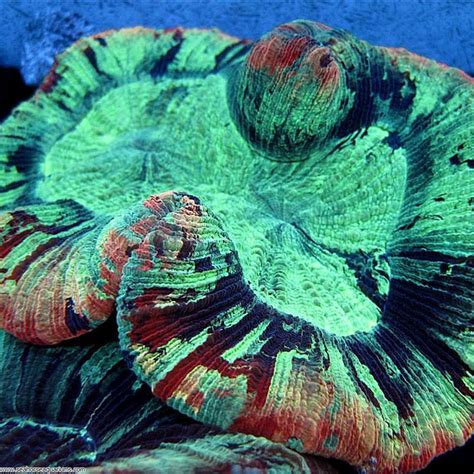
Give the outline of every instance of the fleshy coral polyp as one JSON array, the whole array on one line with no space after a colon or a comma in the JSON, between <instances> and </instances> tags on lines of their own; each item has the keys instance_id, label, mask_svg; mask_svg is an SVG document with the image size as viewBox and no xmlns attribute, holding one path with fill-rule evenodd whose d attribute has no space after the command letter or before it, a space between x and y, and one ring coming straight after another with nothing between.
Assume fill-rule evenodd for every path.
<instances>
[{"instance_id":1,"label":"fleshy coral polyp","mask_svg":"<svg viewBox=\"0 0 474 474\"><path fill-rule=\"evenodd\" d=\"M0 232L0 326L26 343L54 345L90 332L115 316L122 358L162 403L196 420L229 431L268 438L301 452L335 458L382 472L404 472L421 469L436 455L463 443L473 431L474 222L472 218L474 189L474 83L466 74L403 50L375 47L341 30L302 20L280 26L253 44L212 30L154 30L138 28L113 31L80 40L58 57L52 72L31 100L20 105L0 129L0 197L3 210ZM296 454L293 462L305 465L306 460ZM291 450L281 447L281 456L291 456Z\"/></svg>"}]
</instances>

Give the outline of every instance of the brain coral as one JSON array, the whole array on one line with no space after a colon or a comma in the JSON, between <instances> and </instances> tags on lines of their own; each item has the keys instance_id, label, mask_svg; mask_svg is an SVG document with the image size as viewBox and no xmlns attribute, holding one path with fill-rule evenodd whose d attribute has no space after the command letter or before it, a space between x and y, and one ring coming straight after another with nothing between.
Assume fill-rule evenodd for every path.
<instances>
[{"instance_id":1,"label":"brain coral","mask_svg":"<svg viewBox=\"0 0 474 474\"><path fill-rule=\"evenodd\" d=\"M302 452L337 458L381 472L404 472L422 468L436 455L464 443L474 429L473 331L474 299L474 84L465 74L403 50L374 47L347 33L305 20L280 26L253 45L215 31L130 29L113 31L80 40L59 57L34 98L18 107L0 129L0 191L5 210L1 220L0 325L29 344L55 344L91 331L116 312L121 350L128 364L162 402L192 418L234 432L262 436ZM153 453L142 462L153 462Z\"/></svg>"}]
</instances>

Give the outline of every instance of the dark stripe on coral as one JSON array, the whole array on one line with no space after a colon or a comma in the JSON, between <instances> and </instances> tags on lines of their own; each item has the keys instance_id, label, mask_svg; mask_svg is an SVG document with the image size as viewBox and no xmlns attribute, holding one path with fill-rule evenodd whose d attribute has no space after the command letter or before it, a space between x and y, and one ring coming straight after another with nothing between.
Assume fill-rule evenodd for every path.
<instances>
[{"instance_id":1,"label":"dark stripe on coral","mask_svg":"<svg viewBox=\"0 0 474 474\"><path fill-rule=\"evenodd\" d=\"M185 340L190 340L211 324L215 328L221 325L218 314L224 313L239 304L246 304L253 296L249 288L243 281L241 275L238 274L223 278L217 282L215 290L198 300L192 301L189 294L183 294L175 304L160 309L154 317L150 318L150 308L146 304L144 311L135 310L129 318L132 328L129 335L131 342L145 344L152 351L156 350L165 345L174 337L180 337ZM159 332L155 328L162 328ZM160 293L164 290L159 288Z\"/></svg>"},{"instance_id":2,"label":"dark stripe on coral","mask_svg":"<svg viewBox=\"0 0 474 474\"><path fill-rule=\"evenodd\" d=\"M99 68L97 63L97 59L95 51L89 46L84 49L84 54L87 58L94 69L98 74L102 74L102 72Z\"/></svg>"},{"instance_id":3,"label":"dark stripe on coral","mask_svg":"<svg viewBox=\"0 0 474 474\"><path fill-rule=\"evenodd\" d=\"M74 403L71 403L71 400L77 400L82 389L82 378L80 374L83 369L84 364L91 359L91 358L97 350L97 346L92 346L87 348L83 356L77 359L75 363L74 371L70 374L68 383L65 387L63 396L59 412L59 420L70 420L73 418L76 408ZM45 370L44 372L46 376L49 371ZM53 362L57 363L53 357ZM45 384L48 384L45 379Z\"/></svg>"},{"instance_id":4,"label":"dark stripe on coral","mask_svg":"<svg viewBox=\"0 0 474 474\"><path fill-rule=\"evenodd\" d=\"M98 42L102 47L106 47L107 45L106 39L102 37L95 37L94 40Z\"/></svg>"},{"instance_id":5,"label":"dark stripe on coral","mask_svg":"<svg viewBox=\"0 0 474 474\"><path fill-rule=\"evenodd\" d=\"M394 253L390 254L390 256L407 258L415 260L429 261L436 262L442 262L450 264L465 264L470 267L474 267L474 255L470 255L463 257L457 257L445 254L441 252L429 250L422 248L418 248L414 247L413 250L408 250Z\"/></svg>"},{"instance_id":6,"label":"dark stripe on coral","mask_svg":"<svg viewBox=\"0 0 474 474\"><path fill-rule=\"evenodd\" d=\"M474 397L474 394L461 379L468 374L469 368L461 359L458 354L445 343L442 339L433 333L432 329L436 328L435 334L440 331L440 322L445 326L446 317L450 316L450 323L456 327L456 313L448 309L452 307L458 309L463 300L447 288L446 291L441 291L436 288L426 287L404 280L392 279L384 318L402 340L412 341L413 345L434 365L437 370L452 380L457 389L467 396ZM467 301L461 314L472 315L472 308ZM458 333L466 323L463 317L458 326ZM398 352L403 352L405 345L398 347ZM474 323L471 315L470 324Z\"/></svg>"},{"instance_id":7,"label":"dark stripe on coral","mask_svg":"<svg viewBox=\"0 0 474 474\"><path fill-rule=\"evenodd\" d=\"M359 252L347 255L346 260L348 265L354 272L358 286L362 293L368 297L379 309L383 310L386 300L385 296L381 294L378 287L378 283L373 274L378 271L375 267L377 262L373 257L361 251Z\"/></svg>"},{"instance_id":8,"label":"dark stripe on coral","mask_svg":"<svg viewBox=\"0 0 474 474\"><path fill-rule=\"evenodd\" d=\"M353 337L347 341L347 349L355 355L363 365L367 366L380 388L386 398L394 403L401 417L405 419L409 417L413 416L413 399L409 388L404 383L394 379L388 374L382 360L379 357L368 345L364 340L363 337ZM387 333L382 326L378 326L374 332L376 338L386 353L392 360L399 370L403 372L406 363L410 363L410 354L404 354L404 349L398 345L394 345L392 335Z\"/></svg>"},{"instance_id":9,"label":"dark stripe on coral","mask_svg":"<svg viewBox=\"0 0 474 474\"><path fill-rule=\"evenodd\" d=\"M198 273L208 271L213 269L212 260L210 256L206 256L196 260L195 263L195 271Z\"/></svg>"},{"instance_id":10,"label":"dark stripe on coral","mask_svg":"<svg viewBox=\"0 0 474 474\"><path fill-rule=\"evenodd\" d=\"M215 63L214 72L215 72L233 63L244 56L250 51L251 47L250 42L246 40L242 40L237 43L232 44L223 49L215 58Z\"/></svg>"},{"instance_id":11,"label":"dark stripe on coral","mask_svg":"<svg viewBox=\"0 0 474 474\"><path fill-rule=\"evenodd\" d=\"M75 306L74 302L72 298L67 298L66 301L65 313L66 313L65 321L67 326L73 335L75 335L80 332L89 330L90 328L89 322L85 316L80 314L75 311Z\"/></svg>"},{"instance_id":12,"label":"dark stripe on coral","mask_svg":"<svg viewBox=\"0 0 474 474\"><path fill-rule=\"evenodd\" d=\"M72 238L77 238L89 231L89 228L80 228L76 233L61 237L55 237L41 244L23 260L16 265L9 278L13 280L18 281L32 263L37 259L44 255L44 253L54 247L62 244L66 241ZM64 227L74 227L80 225L80 222ZM38 231L38 229L32 229L32 231ZM43 226L47 228L50 226Z\"/></svg>"},{"instance_id":13,"label":"dark stripe on coral","mask_svg":"<svg viewBox=\"0 0 474 474\"><path fill-rule=\"evenodd\" d=\"M238 364L229 364L221 358L221 354L236 344L260 324L262 320L257 318L252 313L248 313L236 326L226 328L222 324L213 328L205 342L198 347L191 353L177 364L172 371L153 387L153 391L165 400L171 396L176 389L191 371L200 364L210 369L218 370L221 374L231 378L236 377L243 373L248 373L259 369L255 366L250 366L246 363L243 367Z\"/></svg>"},{"instance_id":14,"label":"dark stripe on coral","mask_svg":"<svg viewBox=\"0 0 474 474\"><path fill-rule=\"evenodd\" d=\"M20 144L13 152L8 155L8 165L15 166L19 173L25 174L31 171L34 164L36 164L38 152L38 149L33 145L26 145Z\"/></svg>"},{"instance_id":15,"label":"dark stripe on coral","mask_svg":"<svg viewBox=\"0 0 474 474\"><path fill-rule=\"evenodd\" d=\"M0 186L0 193L6 192L11 190L16 189L24 185L28 184L28 181L26 180L19 180L10 183L4 186Z\"/></svg>"},{"instance_id":16,"label":"dark stripe on coral","mask_svg":"<svg viewBox=\"0 0 474 474\"><path fill-rule=\"evenodd\" d=\"M182 37L178 37L178 43L170 48L154 65L150 71L150 77L156 78L162 76L166 73L169 66L174 60L181 48L183 41Z\"/></svg>"},{"instance_id":17,"label":"dark stripe on coral","mask_svg":"<svg viewBox=\"0 0 474 474\"><path fill-rule=\"evenodd\" d=\"M371 404L377 408L380 408L380 404L372 391L364 382L359 376L357 371L351 358L349 354L343 351L342 355L345 363L350 372L352 379L366 397Z\"/></svg>"}]
</instances>

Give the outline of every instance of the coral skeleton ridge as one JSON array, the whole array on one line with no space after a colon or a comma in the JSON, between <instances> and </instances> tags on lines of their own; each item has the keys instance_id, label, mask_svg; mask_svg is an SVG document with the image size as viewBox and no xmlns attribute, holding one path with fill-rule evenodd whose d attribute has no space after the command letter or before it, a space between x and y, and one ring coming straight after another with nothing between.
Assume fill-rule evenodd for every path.
<instances>
[{"instance_id":1,"label":"coral skeleton ridge","mask_svg":"<svg viewBox=\"0 0 474 474\"><path fill-rule=\"evenodd\" d=\"M166 469L174 464L193 471L230 468L285 469L291 472L337 472L322 456L379 472L408 472L424 468L432 458L465 442L474 430L474 324L474 83L465 73L403 50L372 46L344 31L301 20L279 26L255 43L228 36L217 30L136 28L110 31L82 39L62 53L32 99L20 105L0 127L0 321L1 333L2 374L0 439L14 447L18 461L24 438L36 443L30 465L59 465L63 462L92 467L90 472ZM118 327L112 340L82 342Z\"/></svg>"}]
</instances>

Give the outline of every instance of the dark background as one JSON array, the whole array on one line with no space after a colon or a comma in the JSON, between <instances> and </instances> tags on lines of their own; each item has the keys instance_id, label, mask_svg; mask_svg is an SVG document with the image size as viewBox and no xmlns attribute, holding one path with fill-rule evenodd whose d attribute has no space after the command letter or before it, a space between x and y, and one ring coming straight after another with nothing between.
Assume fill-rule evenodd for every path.
<instances>
[{"instance_id":1,"label":"dark background","mask_svg":"<svg viewBox=\"0 0 474 474\"><path fill-rule=\"evenodd\" d=\"M0 122L6 117L14 106L31 95L51 65L55 55L81 36L113 28L141 25L159 28L176 26L199 27L215 27L239 37L256 39L279 23L301 18L316 20L334 27L344 28L374 44L404 48L463 70L473 76L474 70L474 1L446 0L291 0L286 2L266 0L9 0L0 0ZM437 458L422 473L470 474L474 473L474 438L464 446ZM341 468L342 472L355 472L351 468Z\"/></svg>"}]
</instances>

